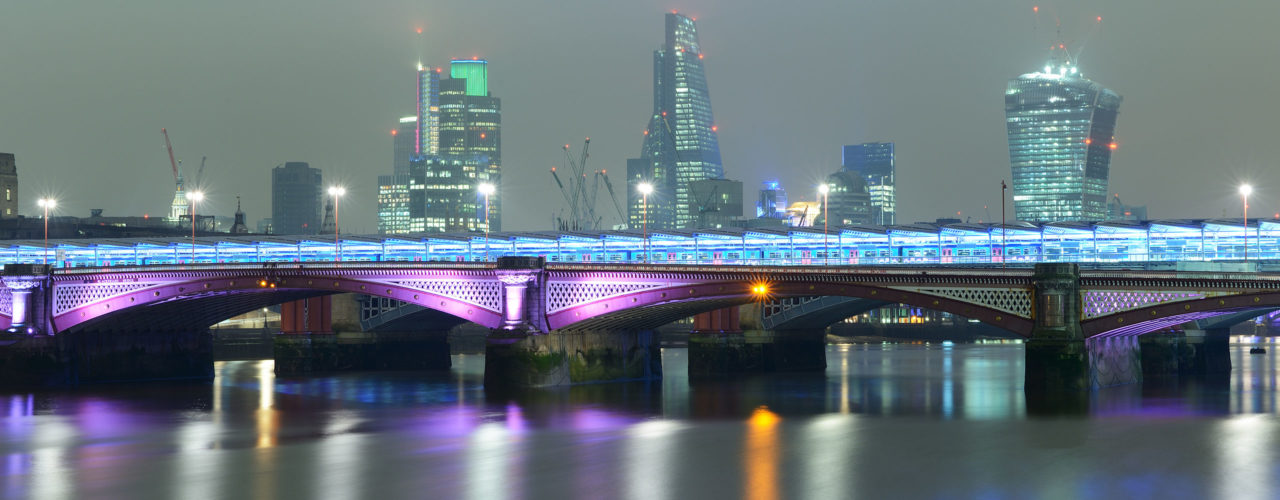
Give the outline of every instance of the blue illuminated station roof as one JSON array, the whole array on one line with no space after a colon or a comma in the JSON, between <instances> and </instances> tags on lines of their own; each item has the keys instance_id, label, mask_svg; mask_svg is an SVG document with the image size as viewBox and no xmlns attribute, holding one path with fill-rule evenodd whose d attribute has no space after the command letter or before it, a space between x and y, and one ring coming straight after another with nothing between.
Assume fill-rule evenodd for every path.
<instances>
[{"instance_id":1,"label":"blue illuminated station roof","mask_svg":"<svg viewBox=\"0 0 1280 500\"><path fill-rule=\"evenodd\" d=\"M875 259L896 258L896 262L965 262L999 260L1070 261L1133 260L1217 260L1239 258L1247 238L1248 258L1279 258L1280 219L1251 219L1246 227L1242 219L1179 219L1175 220L1029 223L919 223L889 226L855 225L832 227L792 227L656 230L645 233L640 230L575 231L523 231L485 234L481 232L383 235L340 235L336 248L333 235L202 235L195 238L137 238L49 240L48 259L57 266L74 266L200 262L296 262L340 258L344 260L427 260L478 261L509 255L545 256L559 262L637 261L726 260L795 259L828 256L842 264L883 263ZM40 263L45 257L45 241L37 239L0 241L0 263ZM645 258L645 252L662 254Z\"/></svg>"}]
</instances>

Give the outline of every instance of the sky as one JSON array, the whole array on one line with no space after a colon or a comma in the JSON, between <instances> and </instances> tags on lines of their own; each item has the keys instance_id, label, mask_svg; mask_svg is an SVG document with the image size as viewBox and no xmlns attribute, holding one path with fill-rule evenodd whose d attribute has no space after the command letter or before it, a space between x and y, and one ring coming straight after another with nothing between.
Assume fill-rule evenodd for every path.
<instances>
[{"instance_id":1,"label":"sky","mask_svg":"<svg viewBox=\"0 0 1280 500\"><path fill-rule=\"evenodd\" d=\"M1146 204L1152 219L1240 217L1239 183L1252 182L1251 217L1280 213L1279 60L1273 29L1280 2L1127 1L913 0L788 1L742 0L627 1L607 0L476 0L465 2L389 0L225 0L217 2L47 0L7 2L0 10L0 151L17 155L22 212L35 215L37 197L55 196L62 215L87 216L94 207L110 215L166 214L174 182L160 129L165 127L189 177L205 156L203 212L231 216L239 196L251 226L270 213L270 169L287 161L306 161L349 190L341 205L343 233L376 233L376 176L392 171L392 130L400 116L414 114L414 67L446 65L450 58L487 58L492 94L502 99L504 230L545 230L563 205L548 169L565 163L561 147L591 137L590 169L608 169L615 184L624 184L625 160L638 155L652 105L652 52L663 43L663 13L676 10L697 19L726 177L741 180L750 201L764 179L779 178L793 201L816 198L815 185L840 166L841 145L873 141L896 142L899 222L927 221L946 216L989 220L999 217L1000 181L1010 177L1002 95L1008 79L1044 66L1049 44L1059 38L1077 50L1084 75L1123 95L1109 189L1128 204ZM598 211L612 212L602 191Z\"/></svg>"}]
</instances>

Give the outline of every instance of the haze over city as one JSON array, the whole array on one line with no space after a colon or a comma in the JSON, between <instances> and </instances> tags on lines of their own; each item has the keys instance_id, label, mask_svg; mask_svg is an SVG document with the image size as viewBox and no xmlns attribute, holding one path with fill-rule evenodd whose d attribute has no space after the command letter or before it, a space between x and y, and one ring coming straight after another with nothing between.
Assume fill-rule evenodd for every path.
<instances>
[{"instance_id":1,"label":"haze over city","mask_svg":"<svg viewBox=\"0 0 1280 500\"><path fill-rule=\"evenodd\" d=\"M1280 76L1270 34L1277 4L981 2L970 5L929 2L797 2L781 8L765 2L690 1L677 3L509 2L456 3L230 2L193 6L134 1L123 5L26 3L9 6L0 26L0 66L5 68L0 150L17 154L24 213L33 214L38 196L56 195L61 214L84 216L94 207L113 215L164 214L174 193L160 127L167 127L186 170L206 156L207 211L230 216L239 195L251 222L270 215L270 167L301 160L323 170L326 182L345 184L343 232L375 233L376 176L391 171L391 130L399 117L414 113L415 64L445 65L451 57L488 59L491 92L503 100L503 229L551 229L551 217L563 207L547 169L564 163L560 146L592 137L591 169L608 169L621 185L626 159L637 156L652 105L652 51L662 43L662 13L677 10L697 19L727 178L742 180L749 199L761 180L777 177L795 200L816 198L811 189L840 164L840 145L871 141L896 142L899 222L956 216L986 219L985 204L998 216L999 183L1010 175L1002 97L1007 80L1042 67L1060 19L1062 40L1082 51L1078 63L1085 75L1123 95L1109 187L1129 204L1146 204L1152 218L1239 216L1236 186L1246 179L1256 186L1250 214L1280 211L1280 178L1272 159L1280 156L1272 122L1280 107L1268 94Z\"/></svg>"}]
</instances>

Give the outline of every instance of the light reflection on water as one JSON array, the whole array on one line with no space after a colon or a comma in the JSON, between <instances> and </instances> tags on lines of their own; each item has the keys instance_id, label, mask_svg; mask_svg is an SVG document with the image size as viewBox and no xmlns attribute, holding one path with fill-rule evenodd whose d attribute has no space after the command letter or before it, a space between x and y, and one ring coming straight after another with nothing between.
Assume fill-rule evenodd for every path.
<instances>
[{"instance_id":1,"label":"light reflection on water","mask_svg":"<svg viewBox=\"0 0 1280 500\"><path fill-rule=\"evenodd\" d=\"M372 373L276 379L271 362L219 362L214 382L95 386L73 390L0 394L0 496L7 498L149 497L166 498L351 498L376 496L462 498L628 497L633 498L772 498L906 495L936 497L1224 496L1273 497L1280 495L1280 421L1276 400L1280 362L1274 354L1249 355L1247 346L1232 346L1233 373L1223 380L1149 380L1144 385L1108 389L1089 395L1085 413L1045 418L1029 411L1022 389L1022 346L1015 344L947 345L851 344L829 346L826 374L797 373L689 381L685 349L664 350L665 380L647 383L605 384L495 396L483 392L483 356L456 356L450 373Z\"/></svg>"}]
</instances>

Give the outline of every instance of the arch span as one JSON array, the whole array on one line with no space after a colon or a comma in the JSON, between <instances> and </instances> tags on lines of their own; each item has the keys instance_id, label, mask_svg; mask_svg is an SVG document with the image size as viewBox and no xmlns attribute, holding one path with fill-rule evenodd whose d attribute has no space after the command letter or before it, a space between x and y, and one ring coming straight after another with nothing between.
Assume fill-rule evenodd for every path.
<instances>
[{"instance_id":1,"label":"arch span","mask_svg":"<svg viewBox=\"0 0 1280 500\"><path fill-rule=\"evenodd\" d=\"M568 307L547 315L547 324L550 329L573 329L589 327L638 328L658 326L682 317L768 298L819 296L839 296L906 304L950 313L978 320L1007 330L1023 337L1029 337L1033 325L1030 317L955 298L904 289L862 283L809 280L772 280L767 283L768 293L763 295L752 290L761 282L738 279L654 288L616 295Z\"/></svg>"},{"instance_id":2,"label":"arch span","mask_svg":"<svg viewBox=\"0 0 1280 500\"><path fill-rule=\"evenodd\" d=\"M284 269L265 267L256 269L233 269L213 271L176 271L168 273L123 273L87 280L75 275L55 275L52 325L55 331L63 331L102 321L129 320L127 315L163 311L198 321L277 303L318 295L341 293L356 293L400 300L444 313L491 328L501 326L501 287L489 270L288 268ZM215 314L199 312L206 307Z\"/></svg>"},{"instance_id":3,"label":"arch span","mask_svg":"<svg viewBox=\"0 0 1280 500\"><path fill-rule=\"evenodd\" d=\"M1280 291L1215 297L1161 304L1103 316L1081 322L1082 329L1086 338L1141 335L1193 321L1238 313L1255 312L1260 315L1268 311L1280 308Z\"/></svg>"}]
</instances>

